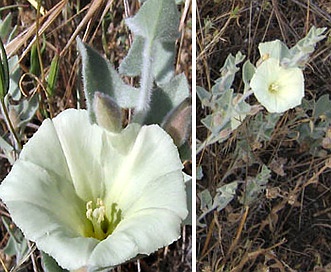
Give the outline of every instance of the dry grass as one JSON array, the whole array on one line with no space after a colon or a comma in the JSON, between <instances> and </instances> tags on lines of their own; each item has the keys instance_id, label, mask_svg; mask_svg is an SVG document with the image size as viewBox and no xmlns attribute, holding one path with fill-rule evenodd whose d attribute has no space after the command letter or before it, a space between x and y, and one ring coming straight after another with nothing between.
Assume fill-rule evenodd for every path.
<instances>
[{"instance_id":1,"label":"dry grass","mask_svg":"<svg viewBox=\"0 0 331 272\"><path fill-rule=\"evenodd\" d=\"M330 169L324 165L330 157L329 151L324 157L313 156L309 154L305 145L286 139L284 135L299 124L289 125L294 117L292 111L283 115L274 132L271 141L253 151L255 161L266 163L271 169L273 158L287 160L278 164L285 170L286 176L277 175L275 167L268 185L269 194L261 195L258 200L248 208L244 207L235 199L222 211L209 214L205 219L206 227L197 229L197 271L330 271L331 255L331 186ZM290 0L280 1L273 0L253 1L238 0L220 1L204 1L198 0L197 35L197 85L209 89L220 75L219 70L228 54L240 51L254 63L259 59L257 46L260 42L273 40L277 38L284 41L288 46L292 46L307 33L312 25L331 28L331 7L329 1ZM244 180L251 176L255 176L258 170L257 164L242 163L242 154L234 153L238 136L246 135L248 145L254 145L247 134L248 129L246 121L230 139L221 144L214 144L206 148L197 158L198 165L203 167L204 177L197 185L197 192L207 189L214 194L217 187L237 179ZM330 94L331 86L331 59L330 40L319 43L304 72L307 96L316 100L324 94ZM208 113L198 102L197 111L197 137L201 140L206 139L207 131L199 121ZM237 87L242 83L238 77L234 82ZM199 198L196 208L199 212Z\"/></svg>"},{"instance_id":2,"label":"dry grass","mask_svg":"<svg viewBox=\"0 0 331 272\"><path fill-rule=\"evenodd\" d=\"M38 84L33 83L27 76L23 81L22 87L26 93L40 92L42 97L41 108L27 128L25 135L25 141L30 137L45 118L55 116L66 108L85 107L85 102L83 97L80 70L80 62L76 48L75 39L77 35L99 51L104 53L107 58L117 67L128 51L132 40L131 34L125 25L123 19L134 15L139 8L139 1L133 1L93 0L62 1L48 0L42 1L44 9L50 11L45 17L38 13L27 1L2 0L0 4L0 8L12 5L18 5L6 10L1 11L0 15L2 19L10 12L14 14L13 26L17 26L17 37L5 47L9 56L17 54L20 58L20 64L24 73L29 72L31 47L36 39L46 39L45 50L41 57L42 61L42 70ZM165 249L161 249L151 256L144 258L140 261L141 271L191 271L191 230L189 226L183 229L183 238ZM180 6L183 16L181 22L182 37L178 41L178 51L176 65L177 73L184 72L190 81L191 77L191 18L190 1L186 1L187 3ZM49 70L51 61L56 54L60 54L59 80L57 81L56 92L52 99L47 99L43 89L43 85ZM11 267L14 259L4 255L2 251L8 240L8 233L0 222L0 257L6 264L7 268ZM39 253L36 249L31 257L24 265L26 271L41 271ZM3 156L0 160L2 180L9 171L11 166ZM119 267L114 271L137 271L137 263L133 262ZM0 212L2 216L9 217L3 204ZM1 121L2 129L6 131L5 124ZM135 82L129 79L124 79L133 85ZM32 260L36 260L36 267L32 266Z\"/></svg>"}]
</instances>

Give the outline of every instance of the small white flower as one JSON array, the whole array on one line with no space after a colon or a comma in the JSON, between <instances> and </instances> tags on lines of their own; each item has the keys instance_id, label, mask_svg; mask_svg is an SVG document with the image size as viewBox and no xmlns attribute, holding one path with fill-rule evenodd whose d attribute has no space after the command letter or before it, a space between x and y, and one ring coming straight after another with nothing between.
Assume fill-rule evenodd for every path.
<instances>
[{"instance_id":1,"label":"small white flower","mask_svg":"<svg viewBox=\"0 0 331 272\"><path fill-rule=\"evenodd\" d=\"M181 163L177 149L169 135L157 125L142 126L131 124L120 133L111 133L99 126L89 124L87 111L82 110L66 110L52 120L46 119L39 129L24 147L12 170L0 186L0 196L8 207L14 222L20 227L27 238L35 242L38 248L49 254L64 268L72 270L85 268L90 271L112 267L129 260L140 254L149 254L162 247L168 245L179 238L181 221L187 216L186 199Z\"/></svg>"},{"instance_id":2,"label":"small white flower","mask_svg":"<svg viewBox=\"0 0 331 272\"><path fill-rule=\"evenodd\" d=\"M298 68L284 68L279 64L279 60L273 58L269 58L265 60L258 66L252 79L250 85L258 101L270 112L281 113L285 111L301 104L302 99L304 96L304 78L302 70Z\"/></svg>"}]
</instances>

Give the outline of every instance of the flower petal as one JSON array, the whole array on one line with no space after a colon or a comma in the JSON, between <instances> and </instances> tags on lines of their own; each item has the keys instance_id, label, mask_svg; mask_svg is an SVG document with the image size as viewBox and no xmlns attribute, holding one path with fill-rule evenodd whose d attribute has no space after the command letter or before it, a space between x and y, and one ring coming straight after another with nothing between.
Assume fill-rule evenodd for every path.
<instances>
[{"instance_id":1,"label":"flower petal","mask_svg":"<svg viewBox=\"0 0 331 272\"><path fill-rule=\"evenodd\" d=\"M53 123L50 119L46 119L42 124L38 130L30 140L25 144L23 149L19 156L20 160L28 161L33 163L48 171L59 174L65 179L69 180L71 179L65 156L55 130Z\"/></svg>"},{"instance_id":2,"label":"flower petal","mask_svg":"<svg viewBox=\"0 0 331 272\"><path fill-rule=\"evenodd\" d=\"M134 203L128 210L124 211L124 217L129 216L129 217L139 211L151 208L159 209L163 209L171 211L178 215L182 220L186 218L188 212L187 210L185 186L183 179L183 173L176 171L162 176L151 182L145 188L143 193ZM164 222L165 225L167 222Z\"/></svg>"},{"instance_id":3,"label":"flower petal","mask_svg":"<svg viewBox=\"0 0 331 272\"><path fill-rule=\"evenodd\" d=\"M162 209L146 209L132 215L131 217L123 220L118 226L111 236L110 236L99 244L94 250L90 260L89 265L97 267L110 267L127 261L137 256L137 254L149 254L160 248L170 244L179 238L180 234L180 224L181 220L177 215L170 211Z\"/></svg>"},{"instance_id":4,"label":"flower petal","mask_svg":"<svg viewBox=\"0 0 331 272\"><path fill-rule=\"evenodd\" d=\"M125 161L117 170L117 174L113 178L112 182L107 183L108 196L106 201L111 202L116 202L122 210L125 210L133 204L144 192L150 183L165 175L174 171L181 173L182 164L179 158L178 151L171 138L163 129L156 125L142 127L130 151L126 154ZM108 172L105 176L110 176L115 173L109 173L106 167L105 171Z\"/></svg>"},{"instance_id":5,"label":"flower petal","mask_svg":"<svg viewBox=\"0 0 331 272\"><path fill-rule=\"evenodd\" d=\"M0 196L5 202L8 207L12 217L17 226L21 228L25 236L36 243L39 248L56 258L61 266L71 269L76 269L86 262L92 250L96 244L97 240L82 237L85 227L88 222L84 215L85 203L77 197L71 182L30 162L20 160L16 162L11 171L1 185ZM75 258L74 262L68 258ZM68 251L72 252L68 255Z\"/></svg>"},{"instance_id":6,"label":"flower petal","mask_svg":"<svg viewBox=\"0 0 331 272\"><path fill-rule=\"evenodd\" d=\"M83 110L76 110L70 109L63 112L53 119L54 126L63 150L67 163L77 194L87 202L103 196L104 189L103 178L101 168L102 160L106 159L102 156L103 151L109 149L108 143L105 138L105 131L100 127L96 125L91 125L89 121L87 111Z\"/></svg>"},{"instance_id":7,"label":"flower petal","mask_svg":"<svg viewBox=\"0 0 331 272\"><path fill-rule=\"evenodd\" d=\"M180 228L181 218L175 213L166 209L150 208L145 209L133 214L129 217L121 222L116 230L118 232L126 233L138 247L139 253L148 254L152 253L157 249L165 246L177 240L180 236Z\"/></svg>"},{"instance_id":8,"label":"flower petal","mask_svg":"<svg viewBox=\"0 0 331 272\"><path fill-rule=\"evenodd\" d=\"M139 252L138 247L126 233L118 231L120 232L115 232L105 240L100 242L94 250L90 257L89 264L93 271L93 267L98 268L110 268L117 265L127 261L136 256Z\"/></svg>"},{"instance_id":9,"label":"flower petal","mask_svg":"<svg viewBox=\"0 0 331 272\"><path fill-rule=\"evenodd\" d=\"M304 79L302 71L298 68L285 68L281 67L278 60L271 58L269 58L262 63L256 70L250 84L256 98L269 112L278 112L280 113L301 104L301 101L304 95ZM278 90L273 92L268 91L272 83L278 85Z\"/></svg>"}]
</instances>

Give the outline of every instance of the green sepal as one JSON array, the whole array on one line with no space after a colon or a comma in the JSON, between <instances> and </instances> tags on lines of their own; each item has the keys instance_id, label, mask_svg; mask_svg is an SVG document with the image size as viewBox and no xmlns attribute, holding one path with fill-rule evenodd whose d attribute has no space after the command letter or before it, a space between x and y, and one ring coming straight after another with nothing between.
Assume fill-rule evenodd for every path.
<instances>
[{"instance_id":1,"label":"green sepal","mask_svg":"<svg viewBox=\"0 0 331 272\"><path fill-rule=\"evenodd\" d=\"M164 120L162 126L173 139L176 146L179 147L183 145L190 135L192 123L192 110L191 99L192 98L188 97L167 115Z\"/></svg>"},{"instance_id":2,"label":"green sepal","mask_svg":"<svg viewBox=\"0 0 331 272\"><path fill-rule=\"evenodd\" d=\"M122 116L121 109L111 97L103 93L97 92L95 92L93 106L93 110L96 116L96 120L98 124L99 125L104 128L111 132L119 133L122 129Z\"/></svg>"}]
</instances>

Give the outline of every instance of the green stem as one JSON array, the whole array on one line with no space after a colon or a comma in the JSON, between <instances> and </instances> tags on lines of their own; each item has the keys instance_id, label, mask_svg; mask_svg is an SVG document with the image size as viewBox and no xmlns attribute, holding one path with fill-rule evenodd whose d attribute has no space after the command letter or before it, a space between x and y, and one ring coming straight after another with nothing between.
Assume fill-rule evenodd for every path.
<instances>
[{"instance_id":1,"label":"green stem","mask_svg":"<svg viewBox=\"0 0 331 272\"><path fill-rule=\"evenodd\" d=\"M4 99L1 99L1 107L7 126L8 127L10 132L13 136L15 140L19 151L22 149L22 145L17 134L9 116L6 105L5 104Z\"/></svg>"},{"instance_id":2,"label":"green stem","mask_svg":"<svg viewBox=\"0 0 331 272\"><path fill-rule=\"evenodd\" d=\"M141 75L140 84L140 93L137 104L136 111L136 122L138 118L138 120L141 124L143 122L150 108L150 104L152 92L153 82L152 64L153 58L153 41L146 39L144 46L143 53L143 59Z\"/></svg>"}]
</instances>

